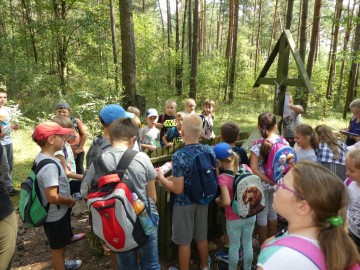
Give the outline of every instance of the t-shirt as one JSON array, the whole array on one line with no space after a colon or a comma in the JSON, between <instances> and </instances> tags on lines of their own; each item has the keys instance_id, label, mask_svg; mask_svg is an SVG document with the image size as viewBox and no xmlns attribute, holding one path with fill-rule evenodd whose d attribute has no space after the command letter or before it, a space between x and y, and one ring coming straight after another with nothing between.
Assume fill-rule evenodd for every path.
<instances>
[{"instance_id":1,"label":"t-shirt","mask_svg":"<svg viewBox=\"0 0 360 270\"><path fill-rule=\"evenodd\" d=\"M353 133L358 134L360 135L360 122L357 123L357 118L353 117L350 121L349 126L349 132ZM346 140L346 145L350 146L358 142L348 136Z\"/></svg>"},{"instance_id":2,"label":"t-shirt","mask_svg":"<svg viewBox=\"0 0 360 270\"><path fill-rule=\"evenodd\" d=\"M0 109L0 123L1 133L5 133L5 137L1 137L0 141L2 145L7 145L12 143L11 132L11 127L10 123L11 117L11 110L9 107L3 106Z\"/></svg>"},{"instance_id":3,"label":"t-shirt","mask_svg":"<svg viewBox=\"0 0 360 270\"><path fill-rule=\"evenodd\" d=\"M314 149L307 150L303 150L301 147L297 146L295 147L297 156L297 161L306 160L317 162L317 157Z\"/></svg>"},{"instance_id":4,"label":"t-shirt","mask_svg":"<svg viewBox=\"0 0 360 270\"><path fill-rule=\"evenodd\" d=\"M74 125L73 133L70 135L70 139L68 141L71 146L74 152L74 150L75 150L79 147L80 143L80 142L82 135L80 134L79 127L81 127L84 125L82 121L77 118L70 116L70 118Z\"/></svg>"},{"instance_id":5,"label":"t-shirt","mask_svg":"<svg viewBox=\"0 0 360 270\"><path fill-rule=\"evenodd\" d=\"M218 185L220 186L224 186L228 188L231 201L233 201L234 195L233 189L233 185L234 177L228 174L224 173L218 176ZM231 203L230 205L225 207L225 218L228 220L233 220L240 219L240 217L232 211Z\"/></svg>"},{"instance_id":6,"label":"t-shirt","mask_svg":"<svg viewBox=\"0 0 360 270\"><path fill-rule=\"evenodd\" d=\"M76 167L75 158L71 147L69 143L67 142L65 142L62 150L56 151L54 154L54 156L60 155L64 157L66 161L67 169L71 171L72 172L76 173ZM70 181L74 179L69 178L69 182Z\"/></svg>"},{"instance_id":7,"label":"t-shirt","mask_svg":"<svg viewBox=\"0 0 360 270\"><path fill-rule=\"evenodd\" d=\"M264 249L260 252L258 259L257 266L261 267L265 270L290 270L288 269L295 270L319 270L317 266L306 256L299 252L291 248L279 246L271 246ZM307 240L319 247L318 242L312 239L300 237ZM301 236L291 234L289 236L299 237Z\"/></svg>"},{"instance_id":8,"label":"t-shirt","mask_svg":"<svg viewBox=\"0 0 360 270\"><path fill-rule=\"evenodd\" d=\"M286 138L294 138L294 131L296 126L299 125L300 121L300 114L296 113L295 111L290 109L290 115L284 117L283 120L283 136Z\"/></svg>"},{"instance_id":9,"label":"t-shirt","mask_svg":"<svg viewBox=\"0 0 360 270\"><path fill-rule=\"evenodd\" d=\"M189 205L193 203L191 199L185 194L185 190L188 194L190 191L191 179L189 178L193 159L191 156L180 149L174 153L172 161L173 166L172 171L174 177L184 177L184 192L180 194L174 194L174 206L184 206ZM199 153L204 151L204 146L199 143L195 144L189 144L184 146L184 148L191 148L194 153ZM215 154L212 149L209 148L211 153L215 158Z\"/></svg>"},{"instance_id":10,"label":"t-shirt","mask_svg":"<svg viewBox=\"0 0 360 270\"><path fill-rule=\"evenodd\" d=\"M203 124L203 128L204 136L206 139L215 138L215 135L213 131L214 122L213 117L212 115L205 115L201 114L200 117L202 118Z\"/></svg>"},{"instance_id":11,"label":"t-shirt","mask_svg":"<svg viewBox=\"0 0 360 270\"><path fill-rule=\"evenodd\" d=\"M42 203L44 207L48 204L45 194L45 188L57 186L59 190L59 194L66 197L70 197L70 188L65 172L62 167L59 160L55 157L51 157L40 152L35 159L35 163L38 164L41 160L46 159L51 159L58 163L60 170L60 177L59 174L59 170L56 164L50 163L46 165L38 172L37 177L40 192L42 199ZM69 207L66 205L60 205L50 204L50 205L46 222L53 222L58 220L62 218L67 212Z\"/></svg>"},{"instance_id":12,"label":"t-shirt","mask_svg":"<svg viewBox=\"0 0 360 270\"><path fill-rule=\"evenodd\" d=\"M111 147L110 142L108 138L103 138L102 135L98 135L100 136L95 137L86 155L86 168L88 169L93 161L104 152L109 148Z\"/></svg>"},{"instance_id":13,"label":"t-shirt","mask_svg":"<svg viewBox=\"0 0 360 270\"><path fill-rule=\"evenodd\" d=\"M347 209L347 216L349 229L353 234L359 238L360 238L360 186L355 182L357 181L353 181L349 184L348 188L351 200Z\"/></svg>"},{"instance_id":14,"label":"t-shirt","mask_svg":"<svg viewBox=\"0 0 360 270\"><path fill-rule=\"evenodd\" d=\"M175 116L174 115L170 116L166 114L161 114L158 118L158 123L163 124L163 126L160 131L160 142L162 146L163 144L162 139L163 137L171 127L176 126Z\"/></svg>"},{"instance_id":15,"label":"t-shirt","mask_svg":"<svg viewBox=\"0 0 360 270\"><path fill-rule=\"evenodd\" d=\"M147 205L147 194L146 187L148 181L153 180L158 176L148 156L144 152L139 152L133 159L130 164L127 170L129 175L130 183L130 188L132 192L136 192L138 196L142 202ZM127 149L124 147L117 147L115 148L110 148L105 152L101 155L104 162L109 171L114 170L117 166L123 154ZM88 170L85 175L83 180L81 184L81 193L83 197L87 197L89 188L97 184L98 177L95 174L94 164L91 164ZM155 205L151 198L149 197L152 214L153 213L157 214L157 210Z\"/></svg>"},{"instance_id":16,"label":"t-shirt","mask_svg":"<svg viewBox=\"0 0 360 270\"><path fill-rule=\"evenodd\" d=\"M154 146L156 147L157 145L157 140L159 140L159 136L160 132L157 128L153 127L154 128L148 128L150 127L146 126L140 130L139 135L139 136L141 143ZM145 136L144 134L145 131Z\"/></svg>"},{"instance_id":17,"label":"t-shirt","mask_svg":"<svg viewBox=\"0 0 360 270\"><path fill-rule=\"evenodd\" d=\"M166 132L165 136L166 134L167 138L168 143L169 142L178 143L183 142L181 135L179 131L176 126L171 128Z\"/></svg>"}]
</instances>

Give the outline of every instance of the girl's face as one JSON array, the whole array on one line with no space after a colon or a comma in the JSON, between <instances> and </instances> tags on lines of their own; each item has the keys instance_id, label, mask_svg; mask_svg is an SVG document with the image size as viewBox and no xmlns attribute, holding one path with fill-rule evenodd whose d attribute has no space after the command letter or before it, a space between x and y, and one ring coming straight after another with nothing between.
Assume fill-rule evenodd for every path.
<instances>
[{"instance_id":1,"label":"girl's face","mask_svg":"<svg viewBox=\"0 0 360 270\"><path fill-rule=\"evenodd\" d=\"M196 106L195 102L191 101L187 103L186 108L187 112L190 113L194 112L196 107Z\"/></svg>"},{"instance_id":2,"label":"girl's face","mask_svg":"<svg viewBox=\"0 0 360 270\"><path fill-rule=\"evenodd\" d=\"M310 140L309 136L301 134L301 133L294 131L295 139L295 141L299 147L304 147L309 146L310 142Z\"/></svg>"},{"instance_id":3,"label":"girl's face","mask_svg":"<svg viewBox=\"0 0 360 270\"><path fill-rule=\"evenodd\" d=\"M345 161L346 170L346 174L352 179L360 186L360 169L356 168L355 165L355 161L352 159L348 157L347 157Z\"/></svg>"},{"instance_id":4,"label":"girl's face","mask_svg":"<svg viewBox=\"0 0 360 270\"><path fill-rule=\"evenodd\" d=\"M351 111L353 115L354 118L355 116L355 118L360 120L360 108L354 107L350 109L352 110Z\"/></svg>"}]
</instances>

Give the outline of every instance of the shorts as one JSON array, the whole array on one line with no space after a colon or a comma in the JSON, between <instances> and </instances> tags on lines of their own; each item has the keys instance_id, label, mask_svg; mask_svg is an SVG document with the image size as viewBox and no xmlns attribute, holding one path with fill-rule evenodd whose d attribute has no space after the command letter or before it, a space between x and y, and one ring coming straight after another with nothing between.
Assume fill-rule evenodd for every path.
<instances>
[{"instance_id":1,"label":"shorts","mask_svg":"<svg viewBox=\"0 0 360 270\"><path fill-rule=\"evenodd\" d=\"M208 205L200 205L195 203L185 206L174 206L172 218L172 240L175 244L180 245L187 245L191 243L192 239L195 239L195 241L202 241L207 240L208 222Z\"/></svg>"},{"instance_id":2,"label":"shorts","mask_svg":"<svg viewBox=\"0 0 360 270\"><path fill-rule=\"evenodd\" d=\"M269 190L264 190L265 204L265 208L260 212L256 215L257 225L262 226L266 226L268 221L273 221L277 219L277 214L273 208L272 204L273 202L274 193L274 189L267 189Z\"/></svg>"},{"instance_id":3,"label":"shorts","mask_svg":"<svg viewBox=\"0 0 360 270\"><path fill-rule=\"evenodd\" d=\"M43 225L44 230L48 240L50 248L53 249L60 249L64 247L70 243L73 236L70 219L71 207L67 212L60 220L52 222L45 222Z\"/></svg>"}]
</instances>

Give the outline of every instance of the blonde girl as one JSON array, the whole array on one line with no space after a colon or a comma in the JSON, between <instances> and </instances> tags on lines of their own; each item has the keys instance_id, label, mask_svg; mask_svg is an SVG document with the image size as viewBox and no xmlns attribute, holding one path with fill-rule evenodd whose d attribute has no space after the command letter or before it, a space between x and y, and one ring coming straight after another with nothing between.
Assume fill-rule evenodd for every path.
<instances>
[{"instance_id":1,"label":"blonde girl","mask_svg":"<svg viewBox=\"0 0 360 270\"><path fill-rule=\"evenodd\" d=\"M300 161L294 165L281 181L277 182L273 204L276 211L288 221L288 230L284 235L268 241L264 246L258 258L257 269L272 269L311 270L326 269L330 270L357 269L352 267L360 262L360 257L355 245L347 234L345 213L349 200L349 195L343 182L329 170L319 164L309 161ZM291 248L280 243L291 239ZM305 252L299 252L306 245ZM322 260L314 260L315 255ZM312 253L307 252L310 248Z\"/></svg>"},{"instance_id":2,"label":"blonde girl","mask_svg":"<svg viewBox=\"0 0 360 270\"><path fill-rule=\"evenodd\" d=\"M301 124L296 127L294 132L296 145L295 144L295 148L297 155L297 161L304 160L308 160L312 161L317 162L317 159L315 151L318 147L318 141L317 136L315 132L312 128L311 126L305 124Z\"/></svg>"},{"instance_id":3,"label":"blonde girl","mask_svg":"<svg viewBox=\"0 0 360 270\"><path fill-rule=\"evenodd\" d=\"M244 270L251 270L252 261L253 259L252 238L252 234L254 229L256 216L254 216L244 219L240 218L237 214L232 211L231 202L234 198L233 185L234 175L238 170L239 158L230 145L226 143L220 143L215 145L213 149L219 164L219 167L223 169L224 173L220 174L218 178L218 184L220 188L221 194L215 201L219 207L225 207L226 228L229 240L229 270L236 270L239 259L239 250L241 245L243 250ZM250 170L245 164L245 166Z\"/></svg>"}]
</instances>

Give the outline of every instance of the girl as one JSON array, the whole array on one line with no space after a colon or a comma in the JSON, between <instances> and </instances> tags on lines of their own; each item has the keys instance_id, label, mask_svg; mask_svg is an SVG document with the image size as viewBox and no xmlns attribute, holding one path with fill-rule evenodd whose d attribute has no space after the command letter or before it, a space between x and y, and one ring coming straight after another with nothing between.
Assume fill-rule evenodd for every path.
<instances>
[{"instance_id":1,"label":"girl","mask_svg":"<svg viewBox=\"0 0 360 270\"><path fill-rule=\"evenodd\" d=\"M317 157L317 161L329 169L334 173L341 179L346 179L345 156L348 151L347 146L337 138L337 136L331 131L330 127L324 125L320 125L315 128L315 132L317 133L319 140L319 146L316 152Z\"/></svg>"},{"instance_id":2,"label":"girl","mask_svg":"<svg viewBox=\"0 0 360 270\"><path fill-rule=\"evenodd\" d=\"M305 124L301 124L296 127L294 132L296 145L295 146L295 150L297 154L297 161L304 160L308 160L316 162L317 160L316 154L314 149L318 149L318 142L316 133L314 131L311 126Z\"/></svg>"},{"instance_id":3,"label":"girl","mask_svg":"<svg viewBox=\"0 0 360 270\"><path fill-rule=\"evenodd\" d=\"M348 131L354 134L359 134L358 136L349 135L346 140L346 145L349 146L353 145L360 140L360 103L360 99L355 99L350 103L349 107L353 115L349 123L349 125L347 131Z\"/></svg>"},{"instance_id":4,"label":"girl","mask_svg":"<svg viewBox=\"0 0 360 270\"><path fill-rule=\"evenodd\" d=\"M276 118L274 114L265 112L259 115L258 120L258 129L265 140L255 141L250 150L250 166L254 174L258 176L262 181L266 205L263 211L259 212L257 216L258 234L259 238L258 243L260 246L266 239L268 237L275 235L277 228L277 215L272 206L273 195L274 191L273 186L275 183L264 174L264 167L267 162L268 156L273 144L279 141L280 137L276 132L277 132Z\"/></svg>"},{"instance_id":5,"label":"girl","mask_svg":"<svg viewBox=\"0 0 360 270\"><path fill-rule=\"evenodd\" d=\"M351 198L350 203L347 209L347 214L349 229L349 234L357 246L358 250L360 250L360 149L358 148L352 150L347 154L345 162L346 168L346 172L349 177L345 182L348 187L349 193Z\"/></svg>"},{"instance_id":6,"label":"girl","mask_svg":"<svg viewBox=\"0 0 360 270\"><path fill-rule=\"evenodd\" d=\"M283 236L269 240L262 250L258 258L257 269L279 269L306 270L324 269L333 270L348 269L360 262L360 257L355 245L351 240L346 231L345 212L349 199L349 195L343 182L327 169L320 165L309 161L300 161L294 165L281 181L277 182L273 205L276 211L288 221L288 230ZM291 245L286 246L280 242L286 242ZM299 251L306 246L304 253Z\"/></svg>"},{"instance_id":7,"label":"girl","mask_svg":"<svg viewBox=\"0 0 360 270\"><path fill-rule=\"evenodd\" d=\"M252 234L254 229L256 216L253 216L242 220L237 214L233 212L230 204L234 197L233 190L233 185L234 175L238 170L239 158L230 145L226 143L220 143L215 145L213 149L219 164L219 167L223 169L224 173L220 174L218 178L218 184L220 188L221 194L215 201L219 207L225 207L226 228L229 240L229 270L236 270L239 258L240 241L241 243L243 252L244 270L250 270L251 268L253 258L252 239ZM249 169L248 166L244 165Z\"/></svg>"}]
</instances>

